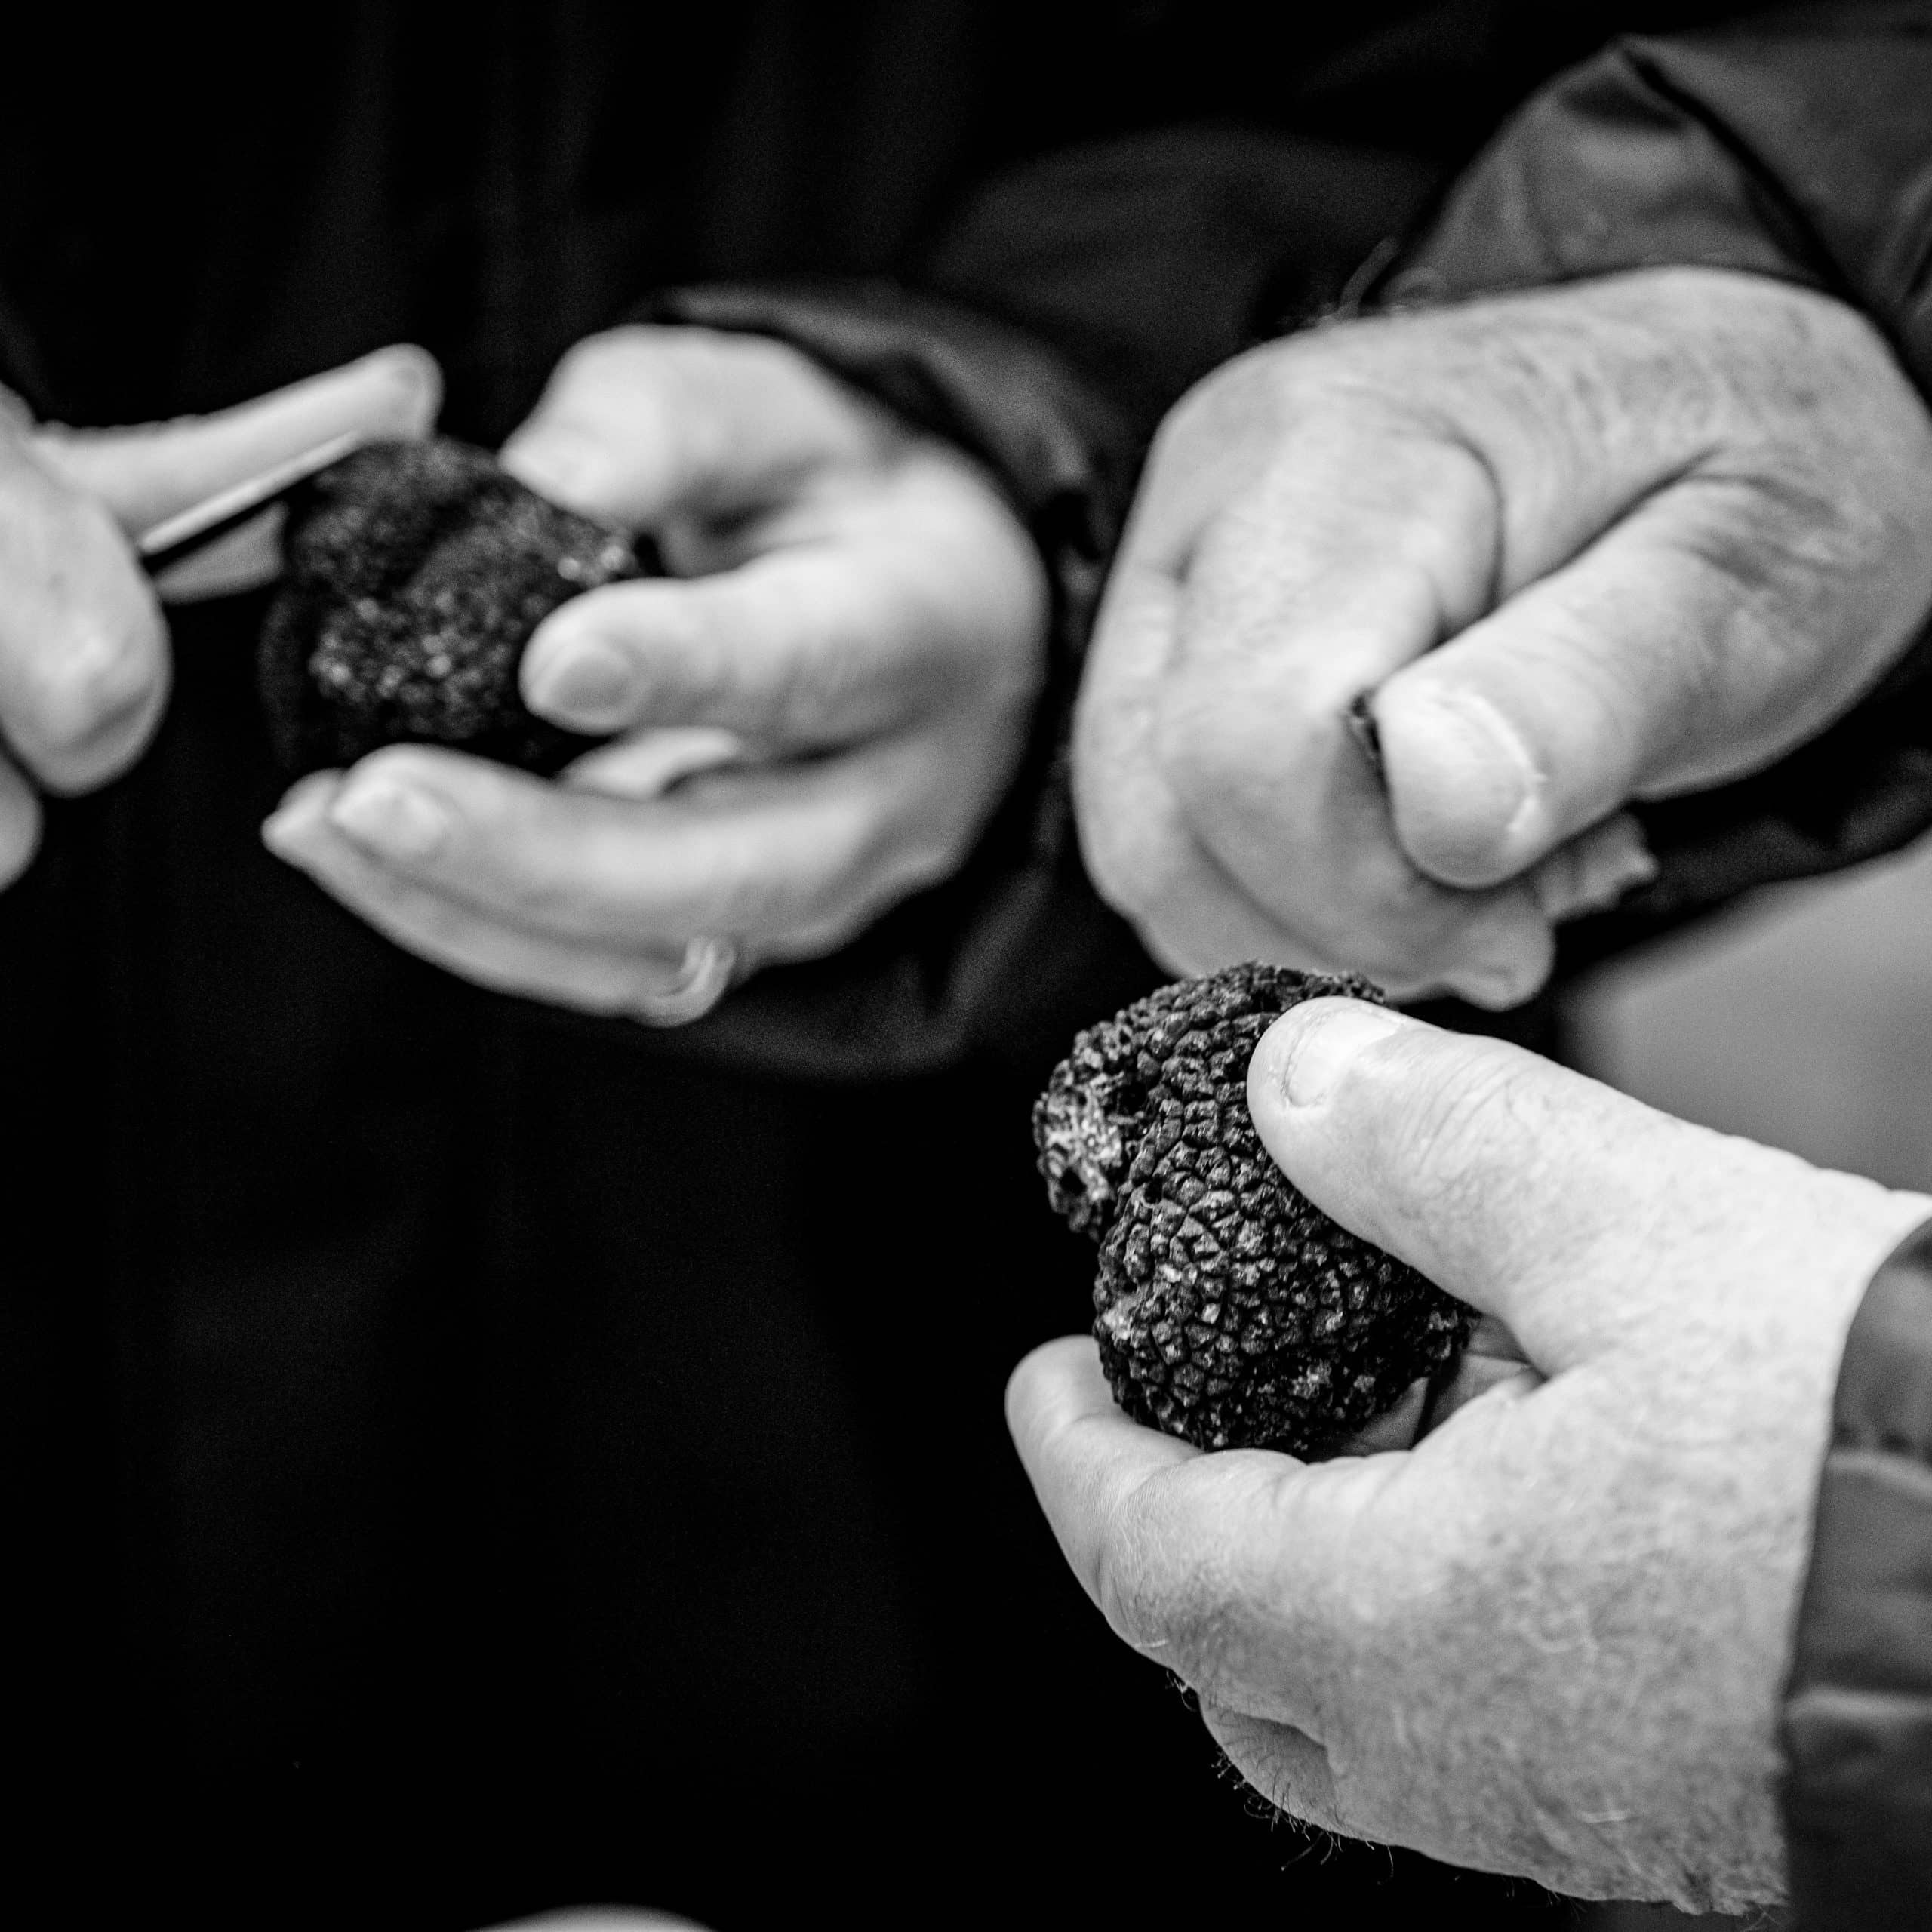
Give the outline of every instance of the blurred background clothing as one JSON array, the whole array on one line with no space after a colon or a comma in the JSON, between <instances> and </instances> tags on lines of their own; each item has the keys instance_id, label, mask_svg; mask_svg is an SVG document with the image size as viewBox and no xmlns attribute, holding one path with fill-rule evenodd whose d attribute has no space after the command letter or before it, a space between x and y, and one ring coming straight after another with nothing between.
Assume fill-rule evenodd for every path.
<instances>
[{"instance_id":1,"label":"blurred background clothing","mask_svg":"<svg viewBox=\"0 0 1932 1932\"><path fill-rule=\"evenodd\" d=\"M1578 1060L1596 1075L1671 1113L1798 1153L1816 1164L1868 1175L1895 1188L1932 1192L1932 848L1924 844L1834 879L1777 888L1742 903L1724 917L1663 946L1629 956L1575 986L1564 999L1567 1035Z\"/></svg>"},{"instance_id":2,"label":"blurred background clothing","mask_svg":"<svg viewBox=\"0 0 1932 1932\"><path fill-rule=\"evenodd\" d=\"M253 691L258 598L177 614L177 691L158 742L134 773L94 797L51 803L42 856L0 903L0 1052L6 1198L0 1374L8 1538L6 1730L32 1793L13 1817L10 1885L226 1924L469 1926L577 1899L636 1900L729 1928L805 1915L896 1925L981 1911L1002 1924L1216 1915L1356 1923L1455 1906L1487 1924L1561 1922L1540 1894L1300 1834L1229 1781L1185 1700L1109 1638L1060 1564L1003 1434L1000 1386L1026 1346L1088 1321L1091 1252L1050 1219L1032 1165L1028 1104L1070 1033L1160 977L1072 877L1029 943L1050 1000L1004 1032L999 983L933 1054L866 1056L879 1003L841 1005L854 983L920 1004L995 879L1042 835L1023 799L962 885L921 896L839 961L764 976L713 1023L667 1038L481 993L397 952L262 851L256 829L279 794ZM522 417L561 352L665 286L795 279L914 290L1044 344L1115 441L1092 487L1123 501L1137 438L1186 383L1239 346L1268 277L1318 306L1535 78L1605 30L1610 12L1475 5L1294 7L715 2L317 8L288 43L177 14L116 29L52 9L14 38L23 88L0 119L0 372L46 417L98 425L217 408L397 339L425 343L449 374L448 429L494 444ZM1003 171L1071 143L1115 242L1071 258ZM1140 305L1115 338L1017 294L1046 257ZM838 1081L809 1077L820 1029L845 1013ZM1054 975L1069 921L1087 964Z\"/></svg>"}]
</instances>

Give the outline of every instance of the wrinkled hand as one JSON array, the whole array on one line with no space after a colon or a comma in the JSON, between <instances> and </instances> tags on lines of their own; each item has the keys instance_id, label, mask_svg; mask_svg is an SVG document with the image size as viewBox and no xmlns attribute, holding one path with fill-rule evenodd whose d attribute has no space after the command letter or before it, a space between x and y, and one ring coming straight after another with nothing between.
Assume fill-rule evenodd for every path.
<instances>
[{"instance_id":1,"label":"wrinkled hand","mask_svg":"<svg viewBox=\"0 0 1932 1932\"><path fill-rule=\"evenodd\" d=\"M1085 851L1094 879L1171 968L1197 971L1250 958L1368 972L1401 996L1446 989L1491 1008L1527 998L1548 974L1553 926L1654 875L1629 804L1738 777L1810 737L1883 674L1932 606L1932 422L1875 331L1850 309L1810 293L1737 273L1675 269L1322 329L1253 351L1202 383L1162 428L1101 616L1077 721L1075 779ZM1343 718L1367 691L1386 771L1386 796Z\"/></svg>"},{"instance_id":2,"label":"wrinkled hand","mask_svg":"<svg viewBox=\"0 0 1932 1932\"><path fill-rule=\"evenodd\" d=\"M1591 1897L1668 1899L1690 1910L1737 1910L1781 1890L1774 1731L1841 1348L1865 1280L1932 1203L1678 1121L1502 1043L1446 1034L1384 1010L1327 999L1294 1008L1263 1038L1250 1068L1249 1102L1265 1143L1300 1188L1344 1224L1406 1259L1506 1327L1532 1364L1489 1384L1413 1448L1306 1465L1261 1451L1207 1454L1128 1422L1112 1402L1090 1341L1051 1343L1023 1364L1008 1390L1009 1421L1038 1494L1073 1569L1119 1635L1195 1687L1209 1724L1243 1774L1284 1810L1316 1825Z\"/></svg>"},{"instance_id":3,"label":"wrinkled hand","mask_svg":"<svg viewBox=\"0 0 1932 1932\"><path fill-rule=\"evenodd\" d=\"M419 350L398 347L214 416L107 431L33 425L24 409L0 391L0 887L12 881L29 864L38 841L41 814L35 788L57 793L88 792L125 771L140 755L163 711L170 681L167 636L156 596L180 600L237 589L270 579L278 568L275 512L266 513L149 584L128 540L168 517L317 443L351 430L386 437L421 434L434 416L439 386L435 365Z\"/></svg>"},{"instance_id":4,"label":"wrinkled hand","mask_svg":"<svg viewBox=\"0 0 1932 1932\"><path fill-rule=\"evenodd\" d=\"M549 783L439 747L392 747L296 787L268 829L271 844L398 942L479 983L595 1011L651 1015L689 940L721 937L753 963L832 952L906 894L946 877L963 860L1011 779L1043 672L1046 598L1044 571L1025 529L976 466L940 442L912 432L796 351L772 340L691 329L626 328L581 343L561 365L536 412L504 450L506 465L558 501L656 536L675 577L602 587L561 607L533 637L521 674L531 709L561 725L620 736ZM739 758L661 792L665 777L735 752Z\"/></svg>"}]
</instances>

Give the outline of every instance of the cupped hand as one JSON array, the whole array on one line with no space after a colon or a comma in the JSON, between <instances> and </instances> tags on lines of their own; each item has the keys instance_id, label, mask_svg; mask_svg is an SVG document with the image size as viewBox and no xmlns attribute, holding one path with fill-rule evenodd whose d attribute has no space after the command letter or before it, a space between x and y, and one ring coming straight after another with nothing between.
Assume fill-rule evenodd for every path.
<instances>
[{"instance_id":1,"label":"cupped hand","mask_svg":"<svg viewBox=\"0 0 1932 1932\"><path fill-rule=\"evenodd\" d=\"M88 431L32 423L26 411L0 391L0 887L12 881L32 860L41 823L36 791L85 793L116 777L139 757L163 710L170 681L167 639L158 599L206 596L268 580L278 568L275 512L268 512L149 584L129 540L174 514L320 442L352 431L374 437L421 435L433 418L439 395L438 372L423 351L398 346L213 416L122 429Z\"/></svg>"},{"instance_id":2,"label":"cupped hand","mask_svg":"<svg viewBox=\"0 0 1932 1932\"><path fill-rule=\"evenodd\" d=\"M504 449L506 465L556 500L656 537L674 575L600 588L561 608L534 634L521 672L527 702L557 724L615 737L550 783L440 748L395 746L297 787L268 829L272 846L402 944L479 983L592 1011L653 1017L691 940L723 938L748 964L829 953L907 894L947 877L964 859L1012 778L1044 672L1047 594L1043 567L1024 528L989 479L966 457L909 428L789 346L759 337L635 326L586 340L562 361L537 411Z\"/></svg>"},{"instance_id":3,"label":"cupped hand","mask_svg":"<svg viewBox=\"0 0 1932 1932\"><path fill-rule=\"evenodd\" d=\"M1881 677L1932 608L1932 424L1875 331L1843 304L1768 280L1715 270L1666 269L1320 329L1252 351L1202 383L1162 427L1101 614L1076 724L1075 780L1084 850L1095 881L1170 967L1198 971L1248 958L1369 972L1401 995L1447 990L1493 1008L1527 998L1548 974L1555 926L1655 875L1629 805L1741 776L1810 737ZM1346 720L1365 693L1384 771L1379 777Z\"/></svg>"},{"instance_id":4,"label":"cupped hand","mask_svg":"<svg viewBox=\"0 0 1932 1932\"><path fill-rule=\"evenodd\" d=\"M1242 1773L1283 1810L1315 1826L1537 1881L1573 1896L1669 1900L1690 1911L1740 1910L1780 1894L1774 1730L1841 1344L1866 1279L1932 1202L1681 1123L1503 1043L1447 1034L1383 1009L1327 999L1294 1008L1262 1040L1250 1068L1249 1102L1264 1142L1297 1185L1343 1224L1407 1260L1512 1335L1527 1364L1488 1382L1414 1447L1308 1464L1258 1450L1208 1454L1129 1423L1111 1401L1091 1341L1053 1343L1023 1363L1008 1389L1009 1422L1038 1494L1072 1568L1119 1635L1197 1690L1208 1722Z\"/></svg>"}]
</instances>

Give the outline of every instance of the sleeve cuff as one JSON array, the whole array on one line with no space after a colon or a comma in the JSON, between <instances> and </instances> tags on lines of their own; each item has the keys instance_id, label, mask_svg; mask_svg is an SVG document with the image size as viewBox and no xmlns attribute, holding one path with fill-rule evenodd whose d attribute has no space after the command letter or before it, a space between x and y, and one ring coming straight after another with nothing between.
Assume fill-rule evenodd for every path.
<instances>
[{"instance_id":1,"label":"sleeve cuff","mask_svg":"<svg viewBox=\"0 0 1932 1932\"><path fill-rule=\"evenodd\" d=\"M1801 1598L1781 1733L1786 1764L1782 1792L1795 1932L1901 1932L1932 1924L1932 1223L1903 1241L1874 1276L1848 1334L1835 1400L1832 1439L1820 1481L1810 1568Z\"/></svg>"}]
</instances>

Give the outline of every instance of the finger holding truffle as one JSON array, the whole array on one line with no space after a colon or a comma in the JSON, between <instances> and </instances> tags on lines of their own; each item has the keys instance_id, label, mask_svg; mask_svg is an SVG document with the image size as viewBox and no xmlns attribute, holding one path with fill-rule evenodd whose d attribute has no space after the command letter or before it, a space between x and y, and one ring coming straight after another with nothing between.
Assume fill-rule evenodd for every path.
<instances>
[{"instance_id":1,"label":"finger holding truffle","mask_svg":"<svg viewBox=\"0 0 1932 1932\"><path fill-rule=\"evenodd\" d=\"M263 830L265 841L278 856L301 869L379 931L419 956L494 991L543 999L598 1016L657 1017L665 997L675 992L684 977L684 948L675 943L611 949L558 940L474 911L448 894L416 883L329 827L325 817L338 783L337 774L321 773L298 783Z\"/></svg>"},{"instance_id":2,"label":"finger holding truffle","mask_svg":"<svg viewBox=\"0 0 1932 1932\"><path fill-rule=\"evenodd\" d=\"M31 443L36 460L75 488L99 497L128 534L141 533L183 509L308 449L346 434L371 441L418 438L427 434L441 402L441 374L432 356L413 345L395 345L223 411L171 423L111 429L77 429L49 423L35 429ZM223 544L218 571L202 568L204 558L176 568L161 586L165 598L224 595L272 580L282 565L276 518L266 513Z\"/></svg>"},{"instance_id":3,"label":"finger holding truffle","mask_svg":"<svg viewBox=\"0 0 1932 1932\"><path fill-rule=\"evenodd\" d=\"M752 552L731 568L697 577L614 584L569 603L545 620L532 638L521 675L532 709L577 731L614 732L644 726L700 723L737 729L782 749L811 750L857 743L949 712L972 710L1004 717L1023 713L1036 694L1037 667L1004 645L1043 623L1043 586L1010 515L968 463L928 446L862 479L820 480L746 536Z\"/></svg>"},{"instance_id":4,"label":"finger holding truffle","mask_svg":"<svg viewBox=\"0 0 1932 1932\"><path fill-rule=\"evenodd\" d=\"M1037 1497L1081 1585L1121 1639L1201 1690L1219 1689L1277 1721L1318 1727L1320 1694L1331 1679L1346 1679L1353 1654L1344 1580L1352 1571L1347 1546L1367 1528L1365 1506L1383 1477L1380 1469L1364 1477L1358 1462L1308 1466L1260 1451L1204 1453L1123 1415L1091 1341L1066 1337L1038 1349L1016 1369L1006 1394L1008 1425Z\"/></svg>"},{"instance_id":5,"label":"finger holding truffle","mask_svg":"<svg viewBox=\"0 0 1932 1932\"><path fill-rule=\"evenodd\" d=\"M931 762L922 740L894 739L801 765L761 764L697 774L663 798L635 798L570 782L552 783L438 746L392 746L344 774L318 774L288 799L263 831L271 848L400 942L491 985L503 984L513 958L525 976L537 960L586 949L584 971L560 973L552 995L564 1004L605 1005L612 960L675 957L691 938L729 939L750 964L829 951L907 891L944 875L957 833L942 816L919 840L907 836ZM589 754L595 771L608 767L614 747Z\"/></svg>"},{"instance_id":6,"label":"finger holding truffle","mask_svg":"<svg viewBox=\"0 0 1932 1932\"><path fill-rule=\"evenodd\" d=\"M1759 1186L1788 1158L1678 1121L1595 1081L1498 1040L1449 1033L1389 1011L1321 998L1284 1014L1257 1046L1248 1075L1248 1100L1259 1138L1295 1185L1359 1235L1399 1254L1456 1296L1501 1322L1543 1373L1555 1375L1672 1319L1673 1278L1647 1265L1661 1202L1693 1226L1697 1204L1684 1192L1735 1165ZM1580 1253L1605 1270L1623 1269L1627 1284L1614 1298L1577 1297L1572 1275ZM1527 1176L1589 1173L1588 1188L1529 1188ZM1737 1232L1726 1227L1722 1239L1734 1254ZM1794 1180L1808 1172L1792 1160ZM1831 1266L1829 1246L1816 1265Z\"/></svg>"}]
</instances>

